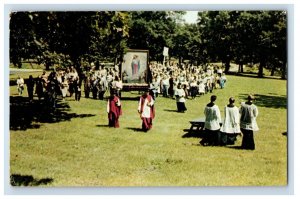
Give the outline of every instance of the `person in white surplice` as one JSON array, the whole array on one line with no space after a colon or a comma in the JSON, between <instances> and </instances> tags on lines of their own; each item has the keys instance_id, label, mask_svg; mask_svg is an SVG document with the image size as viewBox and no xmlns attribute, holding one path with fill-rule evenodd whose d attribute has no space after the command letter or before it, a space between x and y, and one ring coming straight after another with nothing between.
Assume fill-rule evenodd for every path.
<instances>
[{"instance_id":1,"label":"person in white surplice","mask_svg":"<svg viewBox=\"0 0 300 199\"><path fill-rule=\"evenodd\" d=\"M222 126L220 130L221 130L221 145L233 145L236 140L237 135L240 135L241 131L240 130L240 119L239 108L234 105L235 99L232 97L230 97L229 99L229 103L226 107L225 105L224 114L224 121Z\"/></svg>"},{"instance_id":2,"label":"person in white surplice","mask_svg":"<svg viewBox=\"0 0 300 199\"><path fill-rule=\"evenodd\" d=\"M243 135L241 148L244 149L251 150L255 150L254 133L254 131L258 131L259 129L257 124L256 119L258 115L258 108L252 103L255 99L253 95L249 93L247 102L243 102L241 103L240 112L241 115L240 120L241 131Z\"/></svg>"},{"instance_id":3,"label":"person in white surplice","mask_svg":"<svg viewBox=\"0 0 300 199\"><path fill-rule=\"evenodd\" d=\"M204 146L208 146L211 145L216 146L220 145L220 130L221 116L219 108L215 103L217 96L213 95L212 95L210 99L210 103L207 104L204 111L205 118L205 122L204 126L206 134L204 138L200 141L200 144Z\"/></svg>"}]
</instances>

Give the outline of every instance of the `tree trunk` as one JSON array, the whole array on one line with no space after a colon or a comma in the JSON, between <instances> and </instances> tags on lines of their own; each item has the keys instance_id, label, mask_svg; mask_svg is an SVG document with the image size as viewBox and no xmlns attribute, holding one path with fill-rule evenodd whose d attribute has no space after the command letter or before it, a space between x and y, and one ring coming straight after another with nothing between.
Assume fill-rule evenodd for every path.
<instances>
[{"instance_id":1,"label":"tree trunk","mask_svg":"<svg viewBox=\"0 0 300 199\"><path fill-rule=\"evenodd\" d=\"M230 66L230 60L226 60L225 65L225 71L223 72L228 73L229 72Z\"/></svg>"},{"instance_id":2,"label":"tree trunk","mask_svg":"<svg viewBox=\"0 0 300 199\"><path fill-rule=\"evenodd\" d=\"M241 63L240 62L238 72L241 73L243 73L243 64Z\"/></svg>"},{"instance_id":3,"label":"tree trunk","mask_svg":"<svg viewBox=\"0 0 300 199\"><path fill-rule=\"evenodd\" d=\"M275 72L275 66L273 66L271 70L271 74L269 75L274 76Z\"/></svg>"},{"instance_id":4,"label":"tree trunk","mask_svg":"<svg viewBox=\"0 0 300 199\"><path fill-rule=\"evenodd\" d=\"M182 63L181 57L179 57L179 67L181 67L181 63Z\"/></svg>"},{"instance_id":5,"label":"tree trunk","mask_svg":"<svg viewBox=\"0 0 300 199\"><path fill-rule=\"evenodd\" d=\"M51 64L48 62L45 63L46 70L50 70L50 68Z\"/></svg>"},{"instance_id":6,"label":"tree trunk","mask_svg":"<svg viewBox=\"0 0 300 199\"><path fill-rule=\"evenodd\" d=\"M19 69L22 68L22 62L21 61L17 63L17 65Z\"/></svg>"},{"instance_id":7,"label":"tree trunk","mask_svg":"<svg viewBox=\"0 0 300 199\"><path fill-rule=\"evenodd\" d=\"M114 58L114 65L116 65L118 63L117 58L118 60L118 55L116 54Z\"/></svg>"},{"instance_id":8,"label":"tree trunk","mask_svg":"<svg viewBox=\"0 0 300 199\"><path fill-rule=\"evenodd\" d=\"M260 62L258 74L259 75L257 76L262 78L263 76L263 68L264 68L266 64L264 60L261 60Z\"/></svg>"}]
</instances>

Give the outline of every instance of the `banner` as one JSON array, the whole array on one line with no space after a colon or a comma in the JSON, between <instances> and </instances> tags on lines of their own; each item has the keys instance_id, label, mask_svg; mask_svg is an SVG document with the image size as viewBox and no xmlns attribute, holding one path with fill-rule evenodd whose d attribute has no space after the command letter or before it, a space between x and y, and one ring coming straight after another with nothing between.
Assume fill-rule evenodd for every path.
<instances>
[{"instance_id":1,"label":"banner","mask_svg":"<svg viewBox=\"0 0 300 199\"><path fill-rule=\"evenodd\" d=\"M168 52L169 48L168 47L164 47L163 54L163 56L168 56Z\"/></svg>"}]
</instances>

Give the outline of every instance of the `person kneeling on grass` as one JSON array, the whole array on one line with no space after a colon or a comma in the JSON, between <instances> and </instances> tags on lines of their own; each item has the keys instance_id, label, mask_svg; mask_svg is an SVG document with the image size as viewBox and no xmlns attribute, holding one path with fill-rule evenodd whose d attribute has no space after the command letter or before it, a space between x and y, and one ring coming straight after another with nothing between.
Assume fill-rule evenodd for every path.
<instances>
[{"instance_id":1,"label":"person kneeling on grass","mask_svg":"<svg viewBox=\"0 0 300 199\"><path fill-rule=\"evenodd\" d=\"M255 100L254 96L250 94L248 97L248 101L247 102L243 102L241 103L240 112L241 116L240 121L240 125L243 136L242 140L242 144L241 148L244 149L251 150L255 150L255 146L254 139L253 131L258 131L259 129L256 120L257 115L258 117L258 111L257 107L253 104L254 99Z\"/></svg>"},{"instance_id":2,"label":"person kneeling on grass","mask_svg":"<svg viewBox=\"0 0 300 199\"><path fill-rule=\"evenodd\" d=\"M224 120L223 124L221 128L221 145L232 145L235 143L237 134L238 135L240 135L240 121L239 108L234 105L235 99L232 97L229 98L229 103L226 107L225 105L224 114Z\"/></svg>"},{"instance_id":3,"label":"person kneeling on grass","mask_svg":"<svg viewBox=\"0 0 300 199\"><path fill-rule=\"evenodd\" d=\"M108 100L107 106L107 110L109 123L109 127L119 128L119 119L120 115L122 115L121 103L119 97L116 96L117 92L114 90L112 90L111 93L111 95Z\"/></svg>"},{"instance_id":4,"label":"person kneeling on grass","mask_svg":"<svg viewBox=\"0 0 300 199\"><path fill-rule=\"evenodd\" d=\"M146 132L152 128L152 120L153 120L155 116L154 101L151 95L149 94L150 90L148 88L140 98L138 108L138 112L140 115L141 120L142 118L142 130Z\"/></svg>"},{"instance_id":5,"label":"person kneeling on grass","mask_svg":"<svg viewBox=\"0 0 300 199\"><path fill-rule=\"evenodd\" d=\"M220 145L220 127L221 117L219 108L215 103L215 102L217 98L215 95L212 95L210 101L211 102L207 104L204 111L205 119L205 123L204 127L206 132L206 135L200 142L201 145L206 146L211 145L216 146Z\"/></svg>"}]
</instances>

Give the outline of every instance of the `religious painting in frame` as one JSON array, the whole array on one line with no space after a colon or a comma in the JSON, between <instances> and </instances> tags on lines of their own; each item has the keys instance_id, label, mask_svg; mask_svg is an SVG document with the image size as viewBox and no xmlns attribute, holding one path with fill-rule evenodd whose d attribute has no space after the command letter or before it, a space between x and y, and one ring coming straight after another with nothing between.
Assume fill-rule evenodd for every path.
<instances>
[{"instance_id":1,"label":"religious painting in frame","mask_svg":"<svg viewBox=\"0 0 300 199\"><path fill-rule=\"evenodd\" d=\"M147 50L141 50L129 49L124 55L123 59L121 72L122 78L123 83L147 83L148 77L148 67L149 51Z\"/></svg>"}]
</instances>

